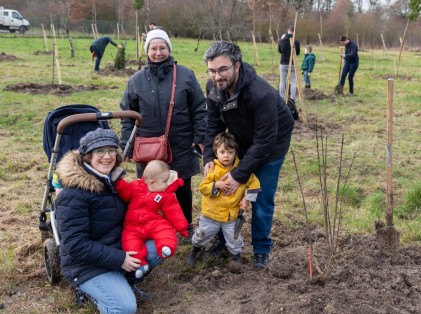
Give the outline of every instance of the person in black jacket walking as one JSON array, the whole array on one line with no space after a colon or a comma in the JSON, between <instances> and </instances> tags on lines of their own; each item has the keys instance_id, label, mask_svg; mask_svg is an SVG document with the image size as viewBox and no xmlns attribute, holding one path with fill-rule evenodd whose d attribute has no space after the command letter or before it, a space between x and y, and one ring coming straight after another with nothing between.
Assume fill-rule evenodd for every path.
<instances>
[{"instance_id":1,"label":"person in black jacket walking","mask_svg":"<svg viewBox=\"0 0 421 314\"><path fill-rule=\"evenodd\" d=\"M269 254L272 244L270 233L274 211L274 198L278 182L279 174L289 148L294 123L291 112L277 91L266 81L258 75L252 66L242 61L241 49L231 42L217 41L205 52L204 59L208 67L207 72L210 78L206 86L208 113L208 122L205 135L204 166L205 175L214 169L214 161L213 142L216 135L227 130L233 135L239 144L239 150L238 154L240 161L237 167L226 174L220 179L227 183L222 192L226 195L233 195L240 184L245 184L253 172L261 183L261 191L252 206L252 241L254 257L254 266L257 270L266 268L269 262Z\"/></svg>"},{"instance_id":2,"label":"person in black jacket walking","mask_svg":"<svg viewBox=\"0 0 421 314\"><path fill-rule=\"evenodd\" d=\"M340 45L345 46L345 51L343 55L344 60L344 64L341 75L340 84L343 93L343 87L348 74L349 88L349 95L353 97L354 91L354 76L359 66L358 46L346 36L342 35L340 38Z\"/></svg>"},{"instance_id":3,"label":"person in black jacket walking","mask_svg":"<svg viewBox=\"0 0 421 314\"><path fill-rule=\"evenodd\" d=\"M95 57L96 59L94 70L98 72L100 68L99 68L103 55L108 44L110 44L118 48L122 48L122 45L120 45L114 42L110 37L106 36L102 37L100 37L92 42L91 46L90 47L92 61L93 61Z\"/></svg>"},{"instance_id":4,"label":"person in black jacket walking","mask_svg":"<svg viewBox=\"0 0 421 314\"><path fill-rule=\"evenodd\" d=\"M278 44L278 50L281 55L280 62L280 80L279 91L283 99L285 100L286 87L287 81L287 76L288 72L291 53L291 47L290 38L292 38L294 33L294 26L290 26L287 31L287 33L282 36ZM290 90L289 97L294 103L296 96L297 88L296 79L296 75L293 62L291 65L290 84ZM294 41L296 55L298 56L300 53L300 42L297 40Z\"/></svg>"},{"instance_id":5,"label":"person in black jacket walking","mask_svg":"<svg viewBox=\"0 0 421 314\"><path fill-rule=\"evenodd\" d=\"M56 172L60 180L62 189L56 200L56 215L60 237L60 252L62 272L67 280L76 290L80 290L93 301L101 313L135 313L137 308L134 286L130 286L124 274L131 275L140 265L140 260L131 256L138 252L126 252L122 250L121 241L123 222L126 211L126 205L119 197L114 187L116 181L123 174L123 170L119 166L122 162L122 155L118 149L119 143L117 135L112 130L99 128L86 134L80 141L79 149L68 152L58 163ZM147 259L150 269L159 264L162 260L157 254L154 242L150 240L146 243L148 254Z\"/></svg>"}]
</instances>

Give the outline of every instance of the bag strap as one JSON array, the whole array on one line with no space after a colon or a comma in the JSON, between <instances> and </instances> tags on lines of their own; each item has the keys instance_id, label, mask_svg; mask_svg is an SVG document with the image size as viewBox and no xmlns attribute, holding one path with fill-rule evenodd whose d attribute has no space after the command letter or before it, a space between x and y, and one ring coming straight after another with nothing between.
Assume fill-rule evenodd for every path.
<instances>
[{"instance_id":1,"label":"bag strap","mask_svg":"<svg viewBox=\"0 0 421 314\"><path fill-rule=\"evenodd\" d=\"M170 124L172 116L172 113L174 105L175 90L176 84L176 62L174 62L173 71L173 78L172 87L171 96L167 118L166 124L165 135L168 136L169 134Z\"/></svg>"}]
</instances>

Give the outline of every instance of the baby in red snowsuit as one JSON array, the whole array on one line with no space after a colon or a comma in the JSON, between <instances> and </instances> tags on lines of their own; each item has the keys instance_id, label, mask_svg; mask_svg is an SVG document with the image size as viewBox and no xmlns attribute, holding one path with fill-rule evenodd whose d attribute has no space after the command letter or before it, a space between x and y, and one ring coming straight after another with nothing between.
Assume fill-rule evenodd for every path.
<instances>
[{"instance_id":1,"label":"baby in red snowsuit","mask_svg":"<svg viewBox=\"0 0 421 314\"><path fill-rule=\"evenodd\" d=\"M136 251L139 253L132 256L141 260L141 266L137 269L135 274L136 278L140 278L148 269L148 265L146 261L147 251L145 244L146 240L153 239L155 243L158 255L163 258L171 256L175 254L178 242L176 232L177 231L186 238L188 223L176 198L175 191L184 184L182 179L177 178L177 172L169 170L169 166L165 163L159 160L155 160L148 163L144 171L142 178L130 182L120 179L116 182L116 190L123 201L128 202L128 206L123 227L122 238L122 248L126 251Z\"/></svg>"}]
</instances>

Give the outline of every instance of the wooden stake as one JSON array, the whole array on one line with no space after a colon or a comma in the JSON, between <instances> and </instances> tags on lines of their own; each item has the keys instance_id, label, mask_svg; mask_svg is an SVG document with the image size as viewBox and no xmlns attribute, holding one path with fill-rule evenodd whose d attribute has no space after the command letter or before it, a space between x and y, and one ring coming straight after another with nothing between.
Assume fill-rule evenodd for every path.
<instances>
[{"instance_id":1,"label":"wooden stake","mask_svg":"<svg viewBox=\"0 0 421 314\"><path fill-rule=\"evenodd\" d=\"M375 221L376 236L378 243L383 247L394 250L399 249L400 239L400 232L396 230L393 224L393 181L392 160L393 154L392 155L393 142L393 79L389 77L388 82L387 91L388 95L387 114L387 153L386 170L387 174L386 195L386 211L385 215L386 221L386 225L381 221Z\"/></svg>"},{"instance_id":2,"label":"wooden stake","mask_svg":"<svg viewBox=\"0 0 421 314\"><path fill-rule=\"evenodd\" d=\"M389 77L388 81L387 92L388 96L387 113L387 160L386 162L387 176L386 199L387 197L386 208L386 226L393 226L393 172L392 168L393 146L393 79Z\"/></svg>"},{"instance_id":3,"label":"wooden stake","mask_svg":"<svg viewBox=\"0 0 421 314\"><path fill-rule=\"evenodd\" d=\"M380 34L383 46L383 56L386 56L387 58L387 51L384 39L383 34Z\"/></svg>"},{"instance_id":4,"label":"wooden stake","mask_svg":"<svg viewBox=\"0 0 421 314\"><path fill-rule=\"evenodd\" d=\"M399 55L397 68L396 75L397 77L399 74L399 69L401 56L404 44L404 42L406 35L407 30L409 22L409 19L408 19L404 33L403 37L400 41L401 43Z\"/></svg>"},{"instance_id":5,"label":"wooden stake","mask_svg":"<svg viewBox=\"0 0 421 314\"><path fill-rule=\"evenodd\" d=\"M98 38L96 36L94 25L95 24L91 24L91 26L93 37L94 39Z\"/></svg>"},{"instance_id":6,"label":"wooden stake","mask_svg":"<svg viewBox=\"0 0 421 314\"><path fill-rule=\"evenodd\" d=\"M49 52L48 45L48 41L46 33L44 27L43 23L41 23L42 30L43 34L44 42L44 47L46 52Z\"/></svg>"},{"instance_id":7,"label":"wooden stake","mask_svg":"<svg viewBox=\"0 0 421 314\"><path fill-rule=\"evenodd\" d=\"M143 50L144 38L145 34L142 33L140 40L140 58L141 58L143 54Z\"/></svg>"},{"instance_id":8,"label":"wooden stake","mask_svg":"<svg viewBox=\"0 0 421 314\"><path fill-rule=\"evenodd\" d=\"M253 45L254 49L254 65L258 67L259 59L257 48L256 40L254 32L252 32Z\"/></svg>"},{"instance_id":9,"label":"wooden stake","mask_svg":"<svg viewBox=\"0 0 421 314\"><path fill-rule=\"evenodd\" d=\"M117 41L121 40L120 39L120 34L119 23L116 23L117 33Z\"/></svg>"},{"instance_id":10,"label":"wooden stake","mask_svg":"<svg viewBox=\"0 0 421 314\"><path fill-rule=\"evenodd\" d=\"M97 28L97 24L94 24L94 29L95 35L96 37L94 38L99 38L98 29Z\"/></svg>"},{"instance_id":11,"label":"wooden stake","mask_svg":"<svg viewBox=\"0 0 421 314\"><path fill-rule=\"evenodd\" d=\"M325 60L323 48L322 39L320 33L318 33L319 42L321 54L322 61L324 61Z\"/></svg>"},{"instance_id":12,"label":"wooden stake","mask_svg":"<svg viewBox=\"0 0 421 314\"><path fill-rule=\"evenodd\" d=\"M307 124L307 118L304 100L304 96L302 91L301 82L301 75L298 68L298 63L296 55L294 49L293 58L293 64L295 72L297 85L298 90L298 94L300 102L301 103L300 110L302 121L303 124Z\"/></svg>"},{"instance_id":13,"label":"wooden stake","mask_svg":"<svg viewBox=\"0 0 421 314\"><path fill-rule=\"evenodd\" d=\"M60 65L58 57L58 51L56 37L55 29L54 24L51 24L52 36L54 51L55 61L57 70L57 74L59 85L62 85L62 82Z\"/></svg>"}]
</instances>

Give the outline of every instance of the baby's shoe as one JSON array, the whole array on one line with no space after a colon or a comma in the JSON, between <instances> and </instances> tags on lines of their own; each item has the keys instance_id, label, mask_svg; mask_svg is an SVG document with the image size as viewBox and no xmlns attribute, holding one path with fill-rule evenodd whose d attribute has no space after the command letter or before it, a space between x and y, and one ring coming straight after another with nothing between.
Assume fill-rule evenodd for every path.
<instances>
[{"instance_id":1,"label":"baby's shoe","mask_svg":"<svg viewBox=\"0 0 421 314\"><path fill-rule=\"evenodd\" d=\"M149 267L146 263L145 265L141 265L135 272L135 276L138 280L140 278L148 271Z\"/></svg>"},{"instance_id":2,"label":"baby's shoe","mask_svg":"<svg viewBox=\"0 0 421 314\"><path fill-rule=\"evenodd\" d=\"M170 248L167 246L163 246L161 252L162 252L162 256L165 258L165 257L169 257L170 256L172 252Z\"/></svg>"}]
</instances>

